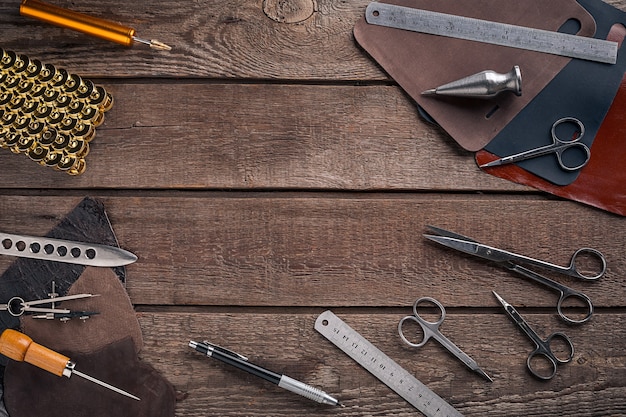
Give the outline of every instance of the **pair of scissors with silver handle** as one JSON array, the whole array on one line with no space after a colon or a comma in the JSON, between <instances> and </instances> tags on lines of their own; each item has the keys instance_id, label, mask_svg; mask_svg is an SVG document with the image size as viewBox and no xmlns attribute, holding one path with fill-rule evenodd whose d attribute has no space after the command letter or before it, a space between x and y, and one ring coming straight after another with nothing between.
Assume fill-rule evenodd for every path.
<instances>
[{"instance_id":1,"label":"pair of scissors with silver handle","mask_svg":"<svg viewBox=\"0 0 626 417\"><path fill-rule=\"evenodd\" d=\"M398 332L403 342L412 347L419 348L425 345L430 338L434 338L436 340L465 364L468 368L482 376L488 380L492 381L491 377L484 372L473 359L466 354L439 331L439 327L443 322L446 316L446 311L442 304L430 297L423 297L416 300L413 306L413 315L407 316L401 319L398 325ZM408 321L415 322L421 327L423 334L423 340L419 343L413 343L406 337L403 330L403 325ZM434 322L429 321L419 315L418 310L418 306L425 303L431 303L438 307L440 315L438 320Z\"/></svg>"},{"instance_id":2,"label":"pair of scissors with silver handle","mask_svg":"<svg viewBox=\"0 0 626 417\"><path fill-rule=\"evenodd\" d=\"M566 117L558 120L553 124L551 130L552 144L529 150L505 157L480 165L481 168L496 166L517 162L553 153L556 155L557 161L560 168L566 171L575 171L581 169L589 162L591 154L589 147L581 141L585 132L584 124L579 120L573 117ZM581 163L570 165L566 164L563 160L563 154L570 149L577 149L582 152L583 158ZM563 124L572 124L576 126L577 130L571 140L564 140L559 137L556 131L558 127Z\"/></svg>"},{"instance_id":3,"label":"pair of scissors with silver handle","mask_svg":"<svg viewBox=\"0 0 626 417\"><path fill-rule=\"evenodd\" d=\"M560 317L570 324L584 323L590 319L593 313L593 306L589 297L582 293L559 283L522 266L519 264L526 264L535 266L555 272L585 280L597 280L605 274L607 267L606 259L601 252L591 248L581 248L573 254L569 266L565 267L543 261L482 244L468 237L429 225L428 229L438 235L423 235L427 238L440 244L460 251L469 254L493 261L525 277L559 292L559 299L557 303L557 310ZM563 312L563 304L566 300L573 301L577 300L585 306L586 312L584 317L570 317ZM587 255L596 260L599 267L595 272L581 271L578 264L579 258Z\"/></svg>"},{"instance_id":4,"label":"pair of scissors with silver handle","mask_svg":"<svg viewBox=\"0 0 626 417\"><path fill-rule=\"evenodd\" d=\"M569 337L563 333L559 332L553 333L544 340L535 332L514 307L507 302L493 290L493 293L504 308L508 315L513 321L534 343L536 347L530 354L527 359L527 366L532 375L543 380L548 380L553 378L556 374L558 365L569 363L573 359L574 353L574 347ZM556 341L560 341L560 344L564 347L562 352L555 354L552 345Z\"/></svg>"}]
</instances>

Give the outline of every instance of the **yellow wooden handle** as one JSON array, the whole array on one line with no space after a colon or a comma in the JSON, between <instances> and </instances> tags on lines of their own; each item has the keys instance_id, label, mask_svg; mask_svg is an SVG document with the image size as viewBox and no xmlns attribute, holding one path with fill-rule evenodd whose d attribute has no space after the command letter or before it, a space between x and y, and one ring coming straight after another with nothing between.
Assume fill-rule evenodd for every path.
<instances>
[{"instance_id":1,"label":"yellow wooden handle","mask_svg":"<svg viewBox=\"0 0 626 417\"><path fill-rule=\"evenodd\" d=\"M58 376L63 376L69 362L69 358L34 342L31 338L24 334L11 329L6 329L0 337L0 353L16 361L24 361L45 370Z\"/></svg>"},{"instance_id":2,"label":"yellow wooden handle","mask_svg":"<svg viewBox=\"0 0 626 417\"><path fill-rule=\"evenodd\" d=\"M59 26L71 29L106 40L127 46L132 45L135 33L134 29L109 21L66 9L36 0L22 0L20 8L20 14L24 16L30 17Z\"/></svg>"}]
</instances>

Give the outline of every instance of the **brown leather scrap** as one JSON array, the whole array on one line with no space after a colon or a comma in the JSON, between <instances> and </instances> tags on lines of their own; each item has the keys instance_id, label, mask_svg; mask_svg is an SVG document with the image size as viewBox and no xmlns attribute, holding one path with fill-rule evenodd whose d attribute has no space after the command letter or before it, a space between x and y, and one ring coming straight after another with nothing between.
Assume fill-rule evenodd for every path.
<instances>
[{"instance_id":1,"label":"brown leather scrap","mask_svg":"<svg viewBox=\"0 0 626 417\"><path fill-rule=\"evenodd\" d=\"M77 376L69 378L59 377L35 367L27 363L11 361L6 369L4 395L6 407L11 417L43 417L169 417L174 416L175 393L171 385L153 367L138 359L133 341L130 337L107 345L98 350L85 354L66 351L61 352L75 361L77 370L111 384L139 397L140 401L129 398Z\"/></svg>"}]
</instances>

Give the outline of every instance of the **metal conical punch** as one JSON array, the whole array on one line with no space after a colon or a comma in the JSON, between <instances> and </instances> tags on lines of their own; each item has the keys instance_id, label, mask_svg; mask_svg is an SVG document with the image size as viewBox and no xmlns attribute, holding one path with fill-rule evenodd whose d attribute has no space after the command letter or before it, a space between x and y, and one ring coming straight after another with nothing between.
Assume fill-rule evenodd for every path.
<instances>
[{"instance_id":1,"label":"metal conical punch","mask_svg":"<svg viewBox=\"0 0 626 417\"><path fill-rule=\"evenodd\" d=\"M514 66L510 72L502 74L491 70L483 71L443 85L436 88L424 91L421 95L435 95L482 98L491 98L504 91L511 91L518 96L521 96L521 72L519 66Z\"/></svg>"}]
</instances>

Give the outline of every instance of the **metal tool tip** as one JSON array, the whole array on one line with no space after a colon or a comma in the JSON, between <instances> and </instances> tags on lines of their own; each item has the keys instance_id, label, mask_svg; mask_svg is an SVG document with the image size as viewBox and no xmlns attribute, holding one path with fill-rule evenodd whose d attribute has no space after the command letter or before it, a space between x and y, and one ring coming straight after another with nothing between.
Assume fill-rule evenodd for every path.
<instances>
[{"instance_id":1,"label":"metal tool tip","mask_svg":"<svg viewBox=\"0 0 626 417\"><path fill-rule=\"evenodd\" d=\"M500 295L499 297L499 294L492 290L492 292L501 304L505 305L506 302L505 301Z\"/></svg>"},{"instance_id":2,"label":"metal tool tip","mask_svg":"<svg viewBox=\"0 0 626 417\"><path fill-rule=\"evenodd\" d=\"M485 372L480 368L478 368L477 367L476 372L485 378L490 382L493 382L493 379Z\"/></svg>"},{"instance_id":3,"label":"metal tool tip","mask_svg":"<svg viewBox=\"0 0 626 417\"><path fill-rule=\"evenodd\" d=\"M437 93L437 89L429 89L422 92L421 95L436 95Z\"/></svg>"},{"instance_id":4,"label":"metal tool tip","mask_svg":"<svg viewBox=\"0 0 626 417\"><path fill-rule=\"evenodd\" d=\"M479 168L484 168L497 166L501 165L501 160L499 159L490 162L479 165Z\"/></svg>"},{"instance_id":5,"label":"metal tool tip","mask_svg":"<svg viewBox=\"0 0 626 417\"><path fill-rule=\"evenodd\" d=\"M164 50L169 51L173 48L172 47L166 44L156 40L151 40L150 43L150 47L157 50Z\"/></svg>"},{"instance_id":6,"label":"metal tool tip","mask_svg":"<svg viewBox=\"0 0 626 417\"><path fill-rule=\"evenodd\" d=\"M338 406L342 407L343 408L347 407L343 404L344 403L338 402L337 405Z\"/></svg>"}]
</instances>

